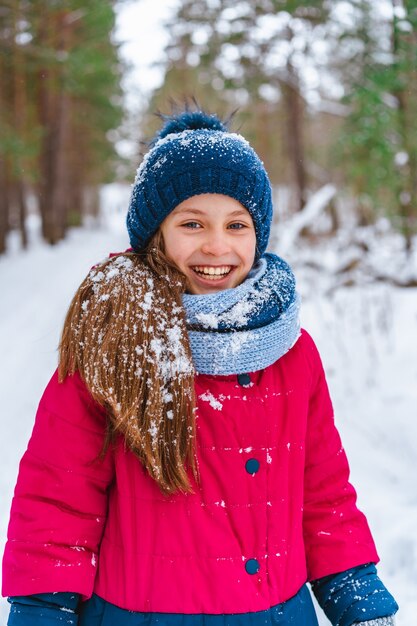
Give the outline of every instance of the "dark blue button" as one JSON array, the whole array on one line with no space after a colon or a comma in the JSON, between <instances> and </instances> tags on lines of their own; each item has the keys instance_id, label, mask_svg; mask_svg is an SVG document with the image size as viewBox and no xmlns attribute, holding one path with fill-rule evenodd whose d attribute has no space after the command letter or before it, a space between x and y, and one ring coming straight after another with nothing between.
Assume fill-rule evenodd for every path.
<instances>
[{"instance_id":1,"label":"dark blue button","mask_svg":"<svg viewBox=\"0 0 417 626\"><path fill-rule=\"evenodd\" d=\"M250 374L244 373L240 374L238 374L237 379L238 379L238 383L242 386L247 386L251 383L251 379L249 375Z\"/></svg>"},{"instance_id":2,"label":"dark blue button","mask_svg":"<svg viewBox=\"0 0 417 626\"><path fill-rule=\"evenodd\" d=\"M254 458L250 458L252 459L247 460L245 464L245 468L248 473L250 474L254 474L259 471L260 464L258 460Z\"/></svg>"},{"instance_id":3,"label":"dark blue button","mask_svg":"<svg viewBox=\"0 0 417 626\"><path fill-rule=\"evenodd\" d=\"M259 570L260 566L259 562L255 559L248 559L245 564L245 568L247 573L252 575L256 574Z\"/></svg>"}]
</instances>

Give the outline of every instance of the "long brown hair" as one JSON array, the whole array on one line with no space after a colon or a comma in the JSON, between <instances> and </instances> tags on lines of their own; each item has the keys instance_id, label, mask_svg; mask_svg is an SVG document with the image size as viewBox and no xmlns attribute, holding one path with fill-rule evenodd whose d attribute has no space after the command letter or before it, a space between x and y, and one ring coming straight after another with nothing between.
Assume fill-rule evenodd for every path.
<instances>
[{"instance_id":1,"label":"long brown hair","mask_svg":"<svg viewBox=\"0 0 417 626\"><path fill-rule=\"evenodd\" d=\"M195 407L194 372L181 297L185 289L185 278L168 259L164 253L162 236L158 231L144 253L124 252L104 261L91 270L75 294L66 317L59 347L59 378L62 382L66 376L78 371L95 400L107 409L108 421L108 434L106 445L118 434L122 435L128 448L136 455L164 493L192 491L187 468L191 469L194 478L198 480L195 453Z\"/></svg>"}]
</instances>

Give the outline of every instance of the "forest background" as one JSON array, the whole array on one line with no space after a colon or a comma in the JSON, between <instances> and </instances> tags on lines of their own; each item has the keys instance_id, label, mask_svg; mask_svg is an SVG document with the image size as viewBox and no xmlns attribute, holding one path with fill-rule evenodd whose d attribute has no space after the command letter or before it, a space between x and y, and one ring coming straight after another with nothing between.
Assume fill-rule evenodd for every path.
<instances>
[{"instance_id":1,"label":"forest background","mask_svg":"<svg viewBox=\"0 0 417 626\"><path fill-rule=\"evenodd\" d=\"M19 231L22 247L28 244L26 217L33 212L40 215L44 239L52 245L64 238L69 227L82 224L85 216L99 214L99 189L106 181L132 179L132 162L140 163L140 141L149 139L159 123L152 113L158 110L169 113L169 98L195 97L204 107L226 116L238 109L234 126L250 140L263 159L277 193L279 218L302 210L313 193L328 183L337 189L327 203L327 229L333 234L347 215L360 225L375 223L380 217L387 218L391 226L403 235L409 249L417 226L417 0L288 1L280 0L177 0L165 25L167 46L159 61L160 85L142 96L140 107L129 108L121 84L129 72L129 64L122 58L115 32L117 13L123 5L144 3L102 0L52 2L48 0L4 0L0 12L0 253L6 251L9 231ZM136 155L126 151L126 144L137 146Z\"/></svg>"}]
</instances>

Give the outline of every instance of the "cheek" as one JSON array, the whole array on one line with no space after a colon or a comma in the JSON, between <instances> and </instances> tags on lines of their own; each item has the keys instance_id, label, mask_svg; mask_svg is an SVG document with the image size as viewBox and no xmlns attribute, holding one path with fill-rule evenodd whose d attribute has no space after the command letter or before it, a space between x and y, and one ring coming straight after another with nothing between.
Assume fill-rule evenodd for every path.
<instances>
[{"instance_id":1,"label":"cheek","mask_svg":"<svg viewBox=\"0 0 417 626\"><path fill-rule=\"evenodd\" d=\"M165 252L168 258L180 269L184 268L186 263L187 258L189 254L188 249L187 242L182 239L180 235L176 234L176 236L171 238L170 237L164 238Z\"/></svg>"},{"instance_id":2,"label":"cheek","mask_svg":"<svg viewBox=\"0 0 417 626\"><path fill-rule=\"evenodd\" d=\"M251 237L246 243L246 244L242 249L242 253L244 257L245 263L247 265L251 267L254 264L256 251L256 237Z\"/></svg>"},{"instance_id":3,"label":"cheek","mask_svg":"<svg viewBox=\"0 0 417 626\"><path fill-rule=\"evenodd\" d=\"M179 257L181 256L180 250L181 251L182 246L178 246L178 237L171 225L167 221L161 225L161 232L164 244L164 248L166 256L178 266Z\"/></svg>"}]
</instances>

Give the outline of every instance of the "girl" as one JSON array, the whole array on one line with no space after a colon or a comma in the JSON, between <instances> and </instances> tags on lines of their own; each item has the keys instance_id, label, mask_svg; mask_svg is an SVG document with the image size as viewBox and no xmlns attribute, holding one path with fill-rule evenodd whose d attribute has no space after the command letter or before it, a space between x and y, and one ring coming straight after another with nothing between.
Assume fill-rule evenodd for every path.
<instances>
[{"instance_id":1,"label":"girl","mask_svg":"<svg viewBox=\"0 0 417 626\"><path fill-rule=\"evenodd\" d=\"M321 360L311 337L299 328L299 303L293 273L286 262L266 251L272 216L271 188L265 168L250 145L217 118L199 111L187 111L167 119L137 172L127 219L132 249L94 267L76 293L67 315L60 345L59 366L41 400L31 440L20 465L3 564L3 594L12 602L8 626L41 626L54 623L88 626L160 624L255 626L271 622L277 626L318 626L306 581L334 626L391 626L397 605L376 574L377 553L364 515L357 509L355 491L348 481L348 464L335 425Z\"/></svg>"}]
</instances>

